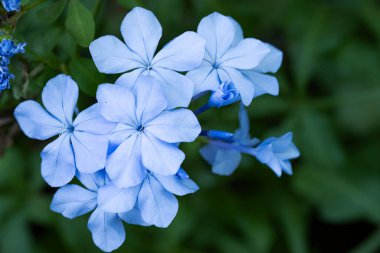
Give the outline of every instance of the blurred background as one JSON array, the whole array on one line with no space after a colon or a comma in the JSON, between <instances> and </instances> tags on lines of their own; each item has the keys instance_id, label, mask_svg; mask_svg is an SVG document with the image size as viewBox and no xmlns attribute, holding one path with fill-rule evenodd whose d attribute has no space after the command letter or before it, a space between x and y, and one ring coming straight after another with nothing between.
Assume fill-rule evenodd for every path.
<instances>
[{"instance_id":1,"label":"blurred background","mask_svg":"<svg viewBox=\"0 0 380 253\"><path fill-rule=\"evenodd\" d=\"M106 76L98 73L90 57L88 45L94 38L107 34L121 37L119 29L122 19L132 7L141 6L153 11L161 22L164 31L160 47L186 30L195 30L201 18L215 11L234 17L242 26L246 37L254 37L274 45L284 52L284 62L277 76L280 83L280 93L278 97L263 96L255 99L249 109L252 135L261 138L293 131L295 140L303 155L293 163L294 175L277 178L273 172L250 157L245 156L238 170L230 178L211 174L210 168L201 158L198 152L203 140L181 146L187 155L184 167L201 188L196 194L179 198L180 208L175 221L166 229L126 225L127 241L115 252L184 253L264 253L268 252L313 253L365 253L380 252L380 2L366 0L108 0L22 0L23 11L10 18L17 20L15 39L29 43L25 54L12 59L11 70L16 76L11 88L0 96L0 253L71 253L100 252L93 244L87 226L88 214L72 221L50 211L49 205L55 190L46 185L40 175L40 152L46 143L28 139L21 133L12 117L13 108L24 99L40 99L40 93L47 80L60 73L71 74L81 88L79 107L83 109L95 101L94 96L98 84L115 80L117 76ZM207 128L234 131L238 126L237 112L239 107L235 105L224 109L207 112L200 116L200 123ZM80 1L85 7L80 17L72 17L66 5L70 2ZM77 28L83 26L85 34L78 34Z\"/></svg>"}]
</instances>

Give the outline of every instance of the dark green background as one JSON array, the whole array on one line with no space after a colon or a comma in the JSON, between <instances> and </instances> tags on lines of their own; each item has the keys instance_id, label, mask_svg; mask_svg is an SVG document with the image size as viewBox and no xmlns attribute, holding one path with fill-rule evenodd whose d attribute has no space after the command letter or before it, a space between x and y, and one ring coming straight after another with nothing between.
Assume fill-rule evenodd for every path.
<instances>
[{"instance_id":1,"label":"dark green background","mask_svg":"<svg viewBox=\"0 0 380 253\"><path fill-rule=\"evenodd\" d=\"M25 54L12 60L11 68L16 76L12 89L3 93L0 99L0 219L0 253L100 252L93 244L86 226L88 215L70 221L48 210L54 191L41 180L39 153L46 143L27 139L19 130L11 117L14 107L24 99L39 99L41 90L48 79L62 72L72 75L81 88L79 107L83 109L95 101L93 96L98 83L114 81L117 76L106 76L98 73L90 57L87 45L95 37L110 34L120 37L119 27L123 18L132 7L138 5L152 10L161 22L164 33L160 46L186 30L195 30L201 18L214 11L232 16L242 25L246 37L253 36L278 47L284 51L284 63L277 76L280 82L280 93L278 97L263 96L256 99L249 108L252 135L263 138L293 130L296 145L301 149L302 157L294 162L294 175L277 178L273 172L250 157L245 156L239 169L230 177L222 177L211 174L209 166L199 157L198 150L204 140L182 145L187 155L184 167L201 188L196 194L181 197L178 215L168 229L126 225L127 240L117 252L203 253L208 252L235 253L293 252L338 253L342 252L359 253L380 252L380 4L375 1L355 0L219 0L124 0L114 1L82 0L55 1L32 0L25 1L22 13L10 18L12 22L21 16L16 27L16 38L29 44ZM232 131L237 127L237 105L205 113L199 118L204 127ZM79 16L69 8L80 8ZM81 33L76 29L84 26L86 33Z\"/></svg>"}]
</instances>

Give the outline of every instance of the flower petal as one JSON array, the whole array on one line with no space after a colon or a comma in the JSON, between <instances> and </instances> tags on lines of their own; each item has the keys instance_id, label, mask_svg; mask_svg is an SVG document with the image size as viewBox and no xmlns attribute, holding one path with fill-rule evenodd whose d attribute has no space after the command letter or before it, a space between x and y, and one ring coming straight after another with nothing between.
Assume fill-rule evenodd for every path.
<instances>
[{"instance_id":1,"label":"flower petal","mask_svg":"<svg viewBox=\"0 0 380 253\"><path fill-rule=\"evenodd\" d=\"M59 187L64 185L70 182L73 178L75 174L76 169L74 160L74 156L72 148L70 141L70 136L71 135L67 134L62 135L56 140L47 145L43 150L41 154L42 162L41 166L41 170L42 176L49 185L53 187Z\"/></svg>"},{"instance_id":2,"label":"flower petal","mask_svg":"<svg viewBox=\"0 0 380 253\"><path fill-rule=\"evenodd\" d=\"M193 95L193 84L190 79L185 76L174 71L168 70L164 68L158 68L158 67L149 73L153 76L160 82L161 88L165 95L168 101L168 109L172 109L178 107L187 107L189 104Z\"/></svg>"},{"instance_id":3,"label":"flower petal","mask_svg":"<svg viewBox=\"0 0 380 253\"><path fill-rule=\"evenodd\" d=\"M149 170L157 174L162 175L174 175L178 170L185 157L184 153L178 148L176 144L172 144L166 143L158 139L148 132L145 132L142 138L142 160L145 167Z\"/></svg>"},{"instance_id":4,"label":"flower petal","mask_svg":"<svg viewBox=\"0 0 380 253\"><path fill-rule=\"evenodd\" d=\"M110 74L114 74L121 73L140 67L144 66L138 56L133 52L121 41L117 37L107 35L99 38L95 40L90 44L89 49L94 62L99 71L103 73Z\"/></svg>"},{"instance_id":5,"label":"flower petal","mask_svg":"<svg viewBox=\"0 0 380 253\"><path fill-rule=\"evenodd\" d=\"M119 216L121 219L129 224L144 226L148 226L152 225L147 223L142 219L140 210L135 206L134 208L129 211L124 213L120 213Z\"/></svg>"},{"instance_id":6,"label":"flower petal","mask_svg":"<svg viewBox=\"0 0 380 253\"><path fill-rule=\"evenodd\" d=\"M132 126L121 123L120 123L116 125L116 126L112 131L109 136L110 144L111 146L115 146L115 148L130 137L131 137L131 135L137 132L136 127L132 127Z\"/></svg>"},{"instance_id":7,"label":"flower petal","mask_svg":"<svg viewBox=\"0 0 380 253\"><path fill-rule=\"evenodd\" d=\"M99 104L96 104L92 106L79 113L75 120L74 121L73 126L74 124L75 131L80 131L88 133L95 134L105 135L109 133L115 128L116 124L112 122L108 121L103 117L102 116L101 117Z\"/></svg>"},{"instance_id":8,"label":"flower petal","mask_svg":"<svg viewBox=\"0 0 380 253\"><path fill-rule=\"evenodd\" d=\"M142 182L146 175L146 171L141 162L141 138L137 135L133 135L121 144L109 157L106 164L106 170L109 176L112 180L115 185L119 187L127 187L134 186Z\"/></svg>"},{"instance_id":9,"label":"flower petal","mask_svg":"<svg viewBox=\"0 0 380 253\"><path fill-rule=\"evenodd\" d=\"M31 100L29 100L19 104L14 111L14 115L22 131L30 138L41 140L45 140L51 137L59 134L64 129L64 125L59 121L42 108L42 106L36 102Z\"/></svg>"},{"instance_id":10,"label":"flower petal","mask_svg":"<svg viewBox=\"0 0 380 253\"><path fill-rule=\"evenodd\" d=\"M159 22L155 16L152 12L147 10L140 7L135 7L127 14L123 21L121 25L121 32L125 42L130 49L142 58L145 63L149 64L153 58L154 53L156 50L159 41L162 35L162 28Z\"/></svg>"},{"instance_id":11,"label":"flower petal","mask_svg":"<svg viewBox=\"0 0 380 253\"><path fill-rule=\"evenodd\" d=\"M88 229L91 231L93 240L96 246L105 252L109 252L115 250L121 246L125 239L125 231L122 222L117 214L110 213L101 211L98 207L92 214L89 219L88 224Z\"/></svg>"},{"instance_id":12,"label":"flower petal","mask_svg":"<svg viewBox=\"0 0 380 253\"><path fill-rule=\"evenodd\" d=\"M186 75L194 84L194 92L193 94L194 96L204 91L211 90L213 91L217 89L219 85L219 79L217 71L208 63L204 62L201 66L193 70L188 72Z\"/></svg>"},{"instance_id":13,"label":"flower petal","mask_svg":"<svg viewBox=\"0 0 380 253\"><path fill-rule=\"evenodd\" d=\"M272 95L277 96L279 92L279 85L277 80L275 77L268 75L259 73L253 70L249 70L247 71L243 71L243 73L254 85L255 93L255 97L257 97L263 94L268 94Z\"/></svg>"},{"instance_id":14,"label":"flower petal","mask_svg":"<svg viewBox=\"0 0 380 253\"><path fill-rule=\"evenodd\" d=\"M54 196L51 204L50 209L55 212L60 213L65 217L71 219L75 218L86 213L87 213L96 208L97 204L97 193L92 191L87 190L77 185L70 184L62 187L56 192Z\"/></svg>"},{"instance_id":15,"label":"flower petal","mask_svg":"<svg viewBox=\"0 0 380 253\"><path fill-rule=\"evenodd\" d=\"M243 31L240 25L236 20L229 16L228 17L232 23L234 27L234 39L232 43L232 47L233 46L237 44L244 39Z\"/></svg>"},{"instance_id":16,"label":"flower petal","mask_svg":"<svg viewBox=\"0 0 380 253\"><path fill-rule=\"evenodd\" d=\"M106 174L105 170L101 170L94 173L81 173L77 171L76 174L76 176L81 183L88 189L92 191L97 192L99 188L105 185L106 183L107 174Z\"/></svg>"},{"instance_id":17,"label":"flower petal","mask_svg":"<svg viewBox=\"0 0 380 253\"><path fill-rule=\"evenodd\" d=\"M83 173L93 173L104 168L105 167L108 145L108 139L104 136L100 135L96 135L84 132L76 131L71 135L71 141L73 148L75 156L75 163L78 170Z\"/></svg>"},{"instance_id":18,"label":"flower petal","mask_svg":"<svg viewBox=\"0 0 380 253\"><path fill-rule=\"evenodd\" d=\"M267 44L260 41L256 39L248 38L241 41L236 45L228 50L222 57L220 61L221 61L221 67L228 67L242 69L251 69L257 66L260 62L270 50L267 45Z\"/></svg>"},{"instance_id":19,"label":"flower petal","mask_svg":"<svg viewBox=\"0 0 380 253\"><path fill-rule=\"evenodd\" d=\"M98 87L96 96L99 104L100 114L106 119L113 122L120 123L124 123L133 126L137 125L137 122L135 112L135 100L133 95L129 89L121 86L109 84L103 84Z\"/></svg>"},{"instance_id":20,"label":"flower petal","mask_svg":"<svg viewBox=\"0 0 380 253\"><path fill-rule=\"evenodd\" d=\"M209 55L211 59L214 63L226 52L233 42L234 38L234 26L229 18L219 13L215 12L203 18L199 24L197 31L199 35L206 39L206 50Z\"/></svg>"},{"instance_id":21,"label":"flower petal","mask_svg":"<svg viewBox=\"0 0 380 253\"><path fill-rule=\"evenodd\" d=\"M177 37L167 44L153 59L152 64L155 67L160 67L172 70L179 71L188 71L198 67L201 63L204 57L205 49L205 40L195 32L186 32L181 35Z\"/></svg>"},{"instance_id":22,"label":"flower petal","mask_svg":"<svg viewBox=\"0 0 380 253\"><path fill-rule=\"evenodd\" d=\"M168 176L155 175L156 178L166 190L176 195L182 196L188 194L193 193L199 189L198 185L192 180L189 178L182 178L178 175Z\"/></svg>"},{"instance_id":23,"label":"flower petal","mask_svg":"<svg viewBox=\"0 0 380 253\"><path fill-rule=\"evenodd\" d=\"M63 123L68 126L72 125L73 114L75 109L78 98L78 86L71 77L66 75L60 74L53 78L48 81L42 92L42 100L45 107L50 113Z\"/></svg>"},{"instance_id":24,"label":"flower petal","mask_svg":"<svg viewBox=\"0 0 380 253\"><path fill-rule=\"evenodd\" d=\"M164 110L167 108L167 100L164 94L160 85L154 77L148 76L142 76L137 80L134 90L133 88L133 93L135 97L136 105L136 116L138 121L140 125L145 126L145 123L154 118Z\"/></svg>"},{"instance_id":25,"label":"flower petal","mask_svg":"<svg viewBox=\"0 0 380 253\"><path fill-rule=\"evenodd\" d=\"M138 207L141 211L141 215L144 221L150 224L152 224L158 227L167 227L172 221L176 215L178 210L178 202L172 193L165 190L157 180L153 177L148 177L144 182L141 189L140 193L138 197Z\"/></svg>"},{"instance_id":26,"label":"flower petal","mask_svg":"<svg viewBox=\"0 0 380 253\"><path fill-rule=\"evenodd\" d=\"M147 75L148 73L149 72L145 70L147 69L139 68L132 71L125 73L118 78L115 83L115 85L119 85L125 87L126 87L130 90L134 90L133 89L135 86L137 79L142 75Z\"/></svg>"},{"instance_id":27,"label":"flower petal","mask_svg":"<svg viewBox=\"0 0 380 253\"><path fill-rule=\"evenodd\" d=\"M99 188L98 195L98 203L99 207L102 211L114 213L121 213L126 212L130 210L134 207L136 202L137 196L140 190L140 185L135 186L126 188L119 188L112 184Z\"/></svg>"},{"instance_id":28,"label":"flower petal","mask_svg":"<svg viewBox=\"0 0 380 253\"><path fill-rule=\"evenodd\" d=\"M156 137L166 142L172 143L183 142L191 142L195 140L201 132L201 128L199 123L193 112L187 109L177 109L172 111L165 111L163 112L145 125L145 131L147 131Z\"/></svg>"},{"instance_id":29,"label":"flower petal","mask_svg":"<svg viewBox=\"0 0 380 253\"><path fill-rule=\"evenodd\" d=\"M269 44L267 44L270 50L260 62L254 69L259 72L264 73L270 72L273 73L277 72L280 67L282 63L283 55L282 51L281 51L275 47Z\"/></svg>"},{"instance_id":30,"label":"flower petal","mask_svg":"<svg viewBox=\"0 0 380 253\"><path fill-rule=\"evenodd\" d=\"M212 172L219 175L231 175L236 169L240 163L241 159L241 155L240 152L233 150L221 149L212 144L208 144L200 149L200 153L203 158L212 166Z\"/></svg>"}]
</instances>

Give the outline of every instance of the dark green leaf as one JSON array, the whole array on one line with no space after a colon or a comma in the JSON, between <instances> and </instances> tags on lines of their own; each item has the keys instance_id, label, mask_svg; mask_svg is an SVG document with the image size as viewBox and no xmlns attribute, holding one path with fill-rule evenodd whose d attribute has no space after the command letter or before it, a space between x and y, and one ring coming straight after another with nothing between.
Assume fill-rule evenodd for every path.
<instances>
[{"instance_id":1,"label":"dark green leaf","mask_svg":"<svg viewBox=\"0 0 380 253\"><path fill-rule=\"evenodd\" d=\"M49 23L51 23L57 20L61 15L65 8L67 1L68 0L56 0L58 1L53 1L51 2L42 9L37 12L38 17L44 22Z\"/></svg>"}]
</instances>

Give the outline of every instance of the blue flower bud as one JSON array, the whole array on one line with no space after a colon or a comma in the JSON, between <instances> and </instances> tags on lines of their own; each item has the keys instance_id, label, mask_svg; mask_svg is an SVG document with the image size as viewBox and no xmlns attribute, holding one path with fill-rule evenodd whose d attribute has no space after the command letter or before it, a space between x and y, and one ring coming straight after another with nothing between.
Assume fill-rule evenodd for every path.
<instances>
[{"instance_id":1,"label":"blue flower bud","mask_svg":"<svg viewBox=\"0 0 380 253\"><path fill-rule=\"evenodd\" d=\"M221 140L225 142L233 142L234 140L234 134L232 133L227 132L223 131L215 130L209 130L207 131L202 131L200 135L203 136L207 137L211 139Z\"/></svg>"},{"instance_id":2,"label":"blue flower bud","mask_svg":"<svg viewBox=\"0 0 380 253\"><path fill-rule=\"evenodd\" d=\"M7 12L18 11L20 10L20 0L1 0L1 2L4 8Z\"/></svg>"},{"instance_id":3,"label":"blue flower bud","mask_svg":"<svg viewBox=\"0 0 380 253\"><path fill-rule=\"evenodd\" d=\"M240 99L240 95L234 84L231 82L223 82L219 85L218 89L211 94L208 104L211 107L215 107L219 108L233 103L239 100Z\"/></svg>"}]
</instances>

